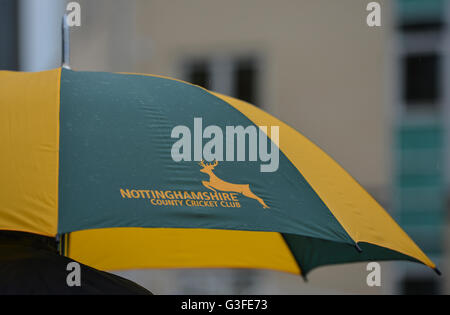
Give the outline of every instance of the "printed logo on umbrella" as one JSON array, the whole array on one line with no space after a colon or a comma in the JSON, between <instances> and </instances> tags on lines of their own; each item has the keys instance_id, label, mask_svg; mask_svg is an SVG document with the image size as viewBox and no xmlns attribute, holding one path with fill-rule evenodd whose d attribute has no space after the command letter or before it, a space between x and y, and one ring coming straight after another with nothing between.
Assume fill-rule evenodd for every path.
<instances>
[{"instance_id":1,"label":"printed logo on umbrella","mask_svg":"<svg viewBox=\"0 0 450 315\"><path fill-rule=\"evenodd\" d=\"M151 204L155 206L177 206L200 207L210 207L239 208L241 207L238 197L239 194L256 201L265 209L270 209L264 200L252 192L249 184L235 184L221 179L212 172L219 163L216 159L213 163L207 163L203 160L198 164L202 167L199 171L208 175L210 179L201 181L204 187L210 191L186 191L164 190L125 189L120 188L121 197L124 199L149 199Z\"/></svg>"},{"instance_id":2,"label":"printed logo on umbrella","mask_svg":"<svg viewBox=\"0 0 450 315\"><path fill-rule=\"evenodd\" d=\"M208 174L210 178L209 181L202 181L202 184L207 188L216 192L216 189L220 191L240 193L245 196L256 200L265 208L269 208L262 199L253 193L250 189L249 184L234 184L223 180L216 176L213 172L214 168L218 165L218 161L214 161L213 163L209 164L205 164L203 160L199 163L203 168L199 171Z\"/></svg>"}]
</instances>

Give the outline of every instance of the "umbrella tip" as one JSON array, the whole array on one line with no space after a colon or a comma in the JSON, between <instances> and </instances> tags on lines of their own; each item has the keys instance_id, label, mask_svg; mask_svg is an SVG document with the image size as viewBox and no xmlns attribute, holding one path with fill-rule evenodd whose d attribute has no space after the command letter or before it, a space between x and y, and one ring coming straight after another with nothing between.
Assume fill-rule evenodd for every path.
<instances>
[{"instance_id":1,"label":"umbrella tip","mask_svg":"<svg viewBox=\"0 0 450 315\"><path fill-rule=\"evenodd\" d=\"M441 271L436 267L434 268L433 268L437 275L440 276L442 275Z\"/></svg>"}]
</instances>

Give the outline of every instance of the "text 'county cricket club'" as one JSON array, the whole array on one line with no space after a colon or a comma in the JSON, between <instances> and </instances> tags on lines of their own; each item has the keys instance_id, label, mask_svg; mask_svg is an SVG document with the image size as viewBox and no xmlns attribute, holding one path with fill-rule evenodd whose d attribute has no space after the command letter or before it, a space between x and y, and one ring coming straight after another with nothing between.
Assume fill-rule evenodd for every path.
<instances>
[{"instance_id":1,"label":"text 'county cricket club'","mask_svg":"<svg viewBox=\"0 0 450 315\"><path fill-rule=\"evenodd\" d=\"M210 191L191 191L169 190L164 190L126 189L120 188L121 197L125 199L148 199L153 206L177 206L200 207L207 207L240 208L241 206L238 197L240 195L253 199L261 205L265 209L269 209L264 200L252 192L249 184L236 184L225 181L216 176L213 172L214 168L218 165L218 160L211 163L206 163L202 161L198 164L202 167L199 172L209 175L209 181L201 181L204 187Z\"/></svg>"}]
</instances>

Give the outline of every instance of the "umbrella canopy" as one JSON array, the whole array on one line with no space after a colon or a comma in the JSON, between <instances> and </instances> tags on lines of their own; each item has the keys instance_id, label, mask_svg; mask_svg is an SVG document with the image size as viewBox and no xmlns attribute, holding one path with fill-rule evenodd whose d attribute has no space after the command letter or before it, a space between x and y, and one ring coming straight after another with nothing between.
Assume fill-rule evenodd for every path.
<instances>
[{"instance_id":1,"label":"umbrella canopy","mask_svg":"<svg viewBox=\"0 0 450 315\"><path fill-rule=\"evenodd\" d=\"M0 235L0 294L133 294L146 295L151 294L148 290L124 278L111 274L80 264L80 286L69 286L66 281L69 274L67 270L68 264L74 261L66 257L59 255L56 249L54 239L20 232L8 232L2 231Z\"/></svg>"},{"instance_id":2,"label":"umbrella canopy","mask_svg":"<svg viewBox=\"0 0 450 315\"><path fill-rule=\"evenodd\" d=\"M139 267L231 266L267 268L304 274L319 265L371 260L411 260L436 268L434 264L370 195L336 162L296 130L255 106L181 81L157 76L74 71L62 69L35 73L0 72L0 143L4 153L0 157L0 229L24 231L51 236L73 232L71 246L74 256L93 261L94 266L102 265L93 246L104 242L112 250L125 239L131 255L115 264L116 269ZM229 254L226 259L213 248L218 243ZM214 257L203 263L200 251ZM176 255L176 244L184 244L177 250L188 254ZM161 248L172 248L171 255ZM256 263L257 259L265 259L266 263ZM150 257L160 257L155 264ZM238 256L242 251L250 254Z\"/></svg>"}]
</instances>

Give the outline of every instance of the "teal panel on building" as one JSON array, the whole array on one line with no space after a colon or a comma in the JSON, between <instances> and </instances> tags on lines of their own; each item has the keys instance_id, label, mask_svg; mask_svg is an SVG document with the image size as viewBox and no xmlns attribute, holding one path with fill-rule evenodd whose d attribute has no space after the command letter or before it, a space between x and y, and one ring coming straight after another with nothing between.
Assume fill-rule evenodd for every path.
<instances>
[{"instance_id":1,"label":"teal panel on building","mask_svg":"<svg viewBox=\"0 0 450 315\"><path fill-rule=\"evenodd\" d=\"M442 20L444 16L443 14L446 1L444 0L397 0L397 13L398 19L401 23L420 22L426 22L431 21Z\"/></svg>"},{"instance_id":2,"label":"teal panel on building","mask_svg":"<svg viewBox=\"0 0 450 315\"><path fill-rule=\"evenodd\" d=\"M395 160L396 170L394 177L396 190L395 201L397 217L400 223L428 254L438 255L442 253L441 239L445 220L445 204L444 157L443 142L444 132L440 123L414 123L401 124L397 129L396 154Z\"/></svg>"}]
</instances>

